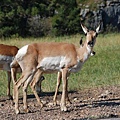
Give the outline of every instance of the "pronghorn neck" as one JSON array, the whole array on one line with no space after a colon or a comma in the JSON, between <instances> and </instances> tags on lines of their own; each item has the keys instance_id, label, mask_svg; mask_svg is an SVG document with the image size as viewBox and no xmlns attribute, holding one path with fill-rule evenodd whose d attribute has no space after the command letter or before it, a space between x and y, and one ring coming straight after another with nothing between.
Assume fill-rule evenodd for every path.
<instances>
[{"instance_id":1,"label":"pronghorn neck","mask_svg":"<svg viewBox=\"0 0 120 120\"><path fill-rule=\"evenodd\" d=\"M87 46L87 42L86 41L84 45L83 46L83 47L78 48L77 53L78 51L78 57L81 62L85 62L89 57L91 53L91 49Z\"/></svg>"}]
</instances>

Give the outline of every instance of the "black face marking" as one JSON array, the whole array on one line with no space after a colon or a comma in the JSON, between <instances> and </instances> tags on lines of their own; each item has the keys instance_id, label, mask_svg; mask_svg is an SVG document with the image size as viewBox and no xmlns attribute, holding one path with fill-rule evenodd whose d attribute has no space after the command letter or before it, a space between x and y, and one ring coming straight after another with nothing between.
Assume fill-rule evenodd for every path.
<instances>
[{"instance_id":1,"label":"black face marking","mask_svg":"<svg viewBox=\"0 0 120 120\"><path fill-rule=\"evenodd\" d=\"M98 35L98 33L96 33L96 38Z\"/></svg>"}]
</instances>

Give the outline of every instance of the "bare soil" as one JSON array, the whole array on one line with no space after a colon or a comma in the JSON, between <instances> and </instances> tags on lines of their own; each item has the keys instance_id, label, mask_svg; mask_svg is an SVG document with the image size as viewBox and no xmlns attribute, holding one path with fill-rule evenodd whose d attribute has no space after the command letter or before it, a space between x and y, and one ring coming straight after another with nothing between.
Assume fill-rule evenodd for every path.
<instances>
[{"instance_id":1,"label":"bare soil","mask_svg":"<svg viewBox=\"0 0 120 120\"><path fill-rule=\"evenodd\" d=\"M17 115L15 114L14 107L10 99L9 101L7 97L0 97L0 119L3 120L90 120L108 118L120 118L120 86L108 86L106 87L102 87L91 89L87 89L79 91L70 91L69 93L69 97L72 103L72 104L67 105L68 109L68 111L66 112L61 112L59 103L61 95L61 92L59 93L58 98L58 105L56 106L53 105L52 102L53 97L54 93L42 93L42 95L40 97L42 100L44 104L44 107L41 109L36 100L34 96L35 95L28 95L28 104L30 112L31 113L25 113L23 109L22 97L20 97L19 104L21 113Z\"/></svg>"}]
</instances>

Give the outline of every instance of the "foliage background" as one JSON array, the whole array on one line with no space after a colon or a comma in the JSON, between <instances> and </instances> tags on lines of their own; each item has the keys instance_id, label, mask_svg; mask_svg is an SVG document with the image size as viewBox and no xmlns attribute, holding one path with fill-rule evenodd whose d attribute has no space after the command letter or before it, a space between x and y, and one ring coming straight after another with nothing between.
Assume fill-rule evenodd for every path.
<instances>
[{"instance_id":1,"label":"foliage background","mask_svg":"<svg viewBox=\"0 0 120 120\"><path fill-rule=\"evenodd\" d=\"M37 37L47 35L56 35L73 34L79 32L80 27L79 14L79 9L76 0L60 0L62 1L56 0L1 0L0 3L0 37L19 36L25 37L29 36L33 36Z\"/></svg>"},{"instance_id":2,"label":"foliage background","mask_svg":"<svg viewBox=\"0 0 120 120\"><path fill-rule=\"evenodd\" d=\"M32 37L51 36L59 36L76 34L77 33L81 33L81 28L80 23L82 19L82 21L83 23L89 27L94 26L92 24L90 25L91 21L94 21L94 17L93 15L89 13L84 20L80 14L81 10L87 7L85 6L88 6L91 11L95 11L97 8L98 4L103 3L105 3L105 0L0 0L0 38L5 37L19 37L19 36L23 37L34 36ZM110 32L115 32L117 28L113 28L110 23L106 26L103 24L105 27L105 31Z\"/></svg>"}]
</instances>

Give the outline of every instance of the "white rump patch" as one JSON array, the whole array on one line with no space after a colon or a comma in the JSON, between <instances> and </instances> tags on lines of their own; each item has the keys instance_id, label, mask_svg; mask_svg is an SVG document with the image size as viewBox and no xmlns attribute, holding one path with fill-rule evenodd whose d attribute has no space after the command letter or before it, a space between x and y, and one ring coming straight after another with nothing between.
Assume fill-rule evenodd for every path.
<instances>
[{"instance_id":1,"label":"white rump patch","mask_svg":"<svg viewBox=\"0 0 120 120\"><path fill-rule=\"evenodd\" d=\"M47 57L43 59L40 63L40 66L37 67L39 67L45 71L50 71L48 72L53 71L60 71L61 68L67 65L70 61L70 59L68 59L64 56L58 56L54 57Z\"/></svg>"},{"instance_id":2,"label":"white rump patch","mask_svg":"<svg viewBox=\"0 0 120 120\"><path fill-rule=\"evenodd\" d=\"M21 60L23 57L23 55L24 57L27 52L28 46L30 45L25 45L27 46L24 46L20 49L19 49L17 54L16 57L17 60Z\"/></svg>"}]
</instances>

